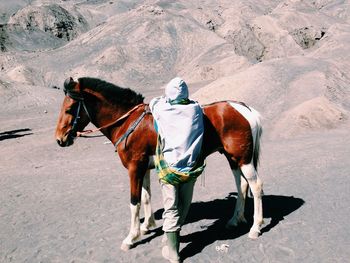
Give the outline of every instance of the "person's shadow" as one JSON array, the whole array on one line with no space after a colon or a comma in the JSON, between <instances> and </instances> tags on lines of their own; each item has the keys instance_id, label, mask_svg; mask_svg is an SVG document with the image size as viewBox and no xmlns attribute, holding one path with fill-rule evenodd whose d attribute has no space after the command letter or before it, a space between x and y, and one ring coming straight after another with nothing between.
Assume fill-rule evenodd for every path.
<instances>
[{"instance_id":1,"label":"person's shadow","mask_svg":"<svg viewBox=\"0 0 350 263\"><path fill-rule=\"evenodd\" d=\"M181 251L180 253L183 260L199 253L207 246L219 240L227 240L237 238L248 233L253 221L253 199L247 197L245 215L248 222L247 224L242 224L235 228L227 229L225 226L228 220L232 217L236 200L236 193L230 193L225 199L216 199L212 201L192 203L185 224L197 222L204 219L211 219L216 220L208 226L203 227L203 230L180 237L180 243L188 243ZM263 216L265 220L271 218L269 224L263 227L261 230L262 235L273 228L289 214L295 211L304 204L304 200L291 196L264 195L263 198ZM151 232L153 232L153 234L139 243L145 243L158 236L162 235L161 226ZM155 218L159 220L162 217L163 209L160 209L155 212Z\"/></svg>"}]
</instances>

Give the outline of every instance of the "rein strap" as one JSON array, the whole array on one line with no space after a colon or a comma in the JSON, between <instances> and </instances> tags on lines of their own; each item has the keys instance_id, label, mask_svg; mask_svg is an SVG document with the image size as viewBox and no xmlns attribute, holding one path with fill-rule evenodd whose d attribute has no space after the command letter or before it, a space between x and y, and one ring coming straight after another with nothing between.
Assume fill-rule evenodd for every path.
<instances>
[{"instance_id":1,"label":"rein strap","mask_svg":"<svg viewBox=\"0 0 350 263\"><path fill-rule=\"evenodd\" d=\"M141 104L137 105L133 108L127 112L119 118L111 123L107 124L96 129L90 130L86 130L81 132L77 132L77 137L79 137L83 135L93 133L109 127L115 124L131 115L132 111L133 112L144 104Z\"/></svg>"}]
</instances>

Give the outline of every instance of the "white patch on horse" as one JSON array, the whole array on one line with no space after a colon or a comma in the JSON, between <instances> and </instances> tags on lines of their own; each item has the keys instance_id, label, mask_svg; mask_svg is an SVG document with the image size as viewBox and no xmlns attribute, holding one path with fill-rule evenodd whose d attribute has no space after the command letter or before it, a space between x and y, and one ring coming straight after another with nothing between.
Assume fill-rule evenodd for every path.
<instances>
[{"instance_id":1,"label":"white patch on horse","mask_svg":"<svg viewBox=\"0 0 350 263\"><path fill-rule=\"evenodd\" d=\"M252 130L258 125L260 125L260 121L261 117L260 113L253 108L251 107L245 106L241 104L234 102L229 102L229 104L239 112L249 123Z\"/></svg>"},{"instance_id":2,"label":"white patch on horse","mask_svg":"<svg viewBox=\"0 0 350 263\"><path fill-rule=\"evenodd\" d=\"M134 243L140 236L140 218L139 214L140 210L140 204L135 205L131 204L130 203L131 217L131 222L130 231L128 235L123 241L121 247L122 250L127 250L131 248Z\"/></svg>"},{"instance_id":3,"label":"white patch on horse","mask_svg":"<svg viewBox=\"0 0 350 263\"><path fill-rule=\"evenodd\" d=\"M143 180L142 193L141 201L144 211L144 221L141 226L141 233L144 234L148 233L150 229L156 226L156 225L151 205L151 198L150 177L150 170L147 170Z\"/></svg>"},{"instance_id":4,"label":"white patch on horse","mask_svg":"<svg viewBox=\"0 0 350 263\"><path fill-rule=\"evenodd\" d=\"M260 113L253 108L251 107L245 106L241 104L234 102L229 102L230 105L234 108L249 122L253 139L254 151L255 151L259 152L260 144L260 139L259 139L261 135L261 117Z\"/></svg>"},{"instance_id":5,"label":"white patch on horse","mask_svg":"<svg viewBox=\"0 0 350 263\"><path fill-rule=\"evenodd\" d=\"M247 180L250 188L252 192L254 200L254 220L253 225L250 230L248 237L252 239L256 239L260 234L260 230L261 226L263 223L263 219L262 196L262 187L263 185L255 168L252 162L251 164L243 165L241 166L241 170L244 176Z\"/></svg>"}]
</instances>

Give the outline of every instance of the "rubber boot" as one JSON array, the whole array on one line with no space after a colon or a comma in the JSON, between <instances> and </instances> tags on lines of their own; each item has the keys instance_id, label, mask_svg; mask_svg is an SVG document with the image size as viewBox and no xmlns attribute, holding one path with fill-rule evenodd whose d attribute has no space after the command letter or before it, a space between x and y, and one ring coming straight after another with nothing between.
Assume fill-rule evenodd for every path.
<instances>
[{"instance_id":1,"label":"rubber boot","mask_svg":"<svg viewBox=\"0 0 350 263\"><path fill-rule=\"evenodd\" d=\"M166 232L167 241L167 245L164 246L162 250L162 254L165 259L172 263L179 263L181 262L179 254L179 244L180 246L179 237L179 232Z\"/></svg>"}]
</instances>

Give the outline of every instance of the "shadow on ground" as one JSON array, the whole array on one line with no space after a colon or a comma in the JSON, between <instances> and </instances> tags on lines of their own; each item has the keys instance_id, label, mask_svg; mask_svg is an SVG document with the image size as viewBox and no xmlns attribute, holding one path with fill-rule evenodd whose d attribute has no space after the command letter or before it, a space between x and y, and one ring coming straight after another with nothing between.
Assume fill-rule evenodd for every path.
<instances>
[{"instance_id":1,"label":"shadow on ground","mask_svg":"<svg viewBox=\"0 0 350 263\"><path fill-rule=\"evenodd\" d=\"M196 222L206 219L216 220L208 226L203 227L203 230L190 234L181 237L181 243L188 243L181 251L181 257L183 260L191 257L202 251L207 246L219 240L228 240L237 238L248 233L253 219L253 201L251 198L247 198L245 215L248 223L233 229L227 229L224 227L233 214L234 208L236 201L236 193L230 193L226 198L205 202L197 202L192 204L185 224ZM269 231L274 227L288 215L301 207L305 203L302 199L291 196L287 196L265 195L263 198L263 207L264 211L263 215L265 219L271 218L269 225L264 226L261 232L263 234ZM152 231L150 236L138 243L139 244L145 243L158 236L162 235L161 227L159 227ZM162 217L163 209L160 209L155 212L155 218L159 220Z\"/></svg>"},{"instance_id":2,"label":"shadow on ground","mask_svg":"<svg viewBox=\"0 0 350 263\"><path fill-rule=\"evenodd\" d=\"M0 135L0 141L8 139L12 139L25 136L28 135L32 135L31 129L27 128L24 128L22 129L13 130L9 131L1 132Z\"/></svg>"}]
</instances>

